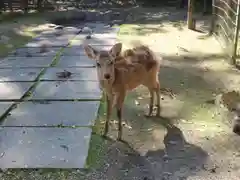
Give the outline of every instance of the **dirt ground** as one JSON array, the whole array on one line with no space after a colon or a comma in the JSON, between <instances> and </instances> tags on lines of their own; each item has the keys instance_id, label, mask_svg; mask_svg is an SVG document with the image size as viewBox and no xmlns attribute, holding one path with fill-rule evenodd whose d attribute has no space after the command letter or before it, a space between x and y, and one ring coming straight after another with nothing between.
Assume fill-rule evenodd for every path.
<instances>
[{"instance_id":1,"label":"dirt ground","mask_svg":"<svg viewBox=\"0 0 240 180\"><path fill-rule=\"evenodd\" d=\"M142 115L147 111L147 105L149 101L148 91L144 87L140 87L128 95L125 103L124 116L127 125L124 130L124 138L133 149L130 150L127 146L119 143L109 143L104 164L98 171L102 173L96 173L88 179L151 179L162 180L169 179L173 180L216 179L239 179L240 175L240 137L232 133L231 129L226 122L222 120L215 105L207 104L206 101L213 98L218 94L230 90L239 90L240 75L237 70L228 65L227 61L218 42L212 37L207 37L206 33L208 23L207 18L198 21L197 28L206 32L199 32L188 30L184 21L185 12L177 12L169 11L170 17L166 18L171 20L159 20L158 24L146 22L122 25L119 37L119 41L123 42L126 48L131 47L130 42L133 40L139 40L143 43L149 45L159 58L162 58L160 72L159 76L162 88L170 88L176 96L172 99L166 95L162 95L162 118L146 118ZM113 120L112 132L110 136L116 137L116 125ZM144 12L152 17L157 16L162 13L155 13L149 14ZM175 21L173 20L174 16L180 18Z\"/></svg>"},{"instance_id":2,"label":"dirt ground","mask_svg":"<svg viewBox=\"0 0 240 180\"><path fill-rule=\"evenodd\" d=\"M212 37L207 37L204 33L188 30L185 21L186 13L174 10L164 10L152 11L140 9L141 14L134 12L131 18L135 20L130 23L122 25L119 35L119 40L128 48L131 40L139 40L151 47L158 57L162 57L160 72L159 76L162 88L170 88L175 95L173 99L166 95L162 94L162 118L146 118L142 115L147 111L149 99L148 91L144 87L140 87L128 94L125 104L123 117L126 123L123 138L128 144L102 139L99 135L94 135L88 160L91 165L87 171L73 170L10 170L0 174L1 180L15 180L30 179L43 180L47 179L66 180L135 180L228 180L240 180L240 137L232 133L227 123L222 120L215 105L207 104L206 101L213 98L220 93L229 90L239 90L240 77L239 72L226 63L226 59L218 42ZM113 117L109 136L115 140L117 126ZM96 129L103 126L104 117L104 108L102 107ZM206 30L207 20L199 20L197 27ZM154 19L154 21L146 20L149 18Z\"/></svg>"}]
</instances>

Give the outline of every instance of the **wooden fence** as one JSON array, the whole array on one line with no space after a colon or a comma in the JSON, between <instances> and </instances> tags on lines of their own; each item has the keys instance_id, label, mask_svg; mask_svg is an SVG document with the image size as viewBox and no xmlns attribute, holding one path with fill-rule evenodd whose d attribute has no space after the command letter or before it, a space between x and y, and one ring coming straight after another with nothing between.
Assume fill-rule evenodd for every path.
<instances>
[{"instance_id":1,"label":"wooden fence","mask_svg":"<svg viewBox=\"0 0 240 180\"><path fill-rule=\"evenodd\" d=\"M38 9L44 7L46 9L53 8L53 4L47 0L15 0L0 0L0 9L3 11L8 11L6 10L13 11L18 10L20 9L25 11L29 9Z\"/></svg>"},{"instance_id":2,"label":"wooden fence","mask_svg":"<svg viewBox=\"0 0 240 180\"><path fill-rule=\"evenodd\" d=\"M213 7L212 12L213 17L212 20L212 25L209 33L213 33L219 41L223 47L226 53L230 58L232 64L237 65L238 46L239 36L239 28L240 6L240 0L213 0L212 7Z\"/></svg>"}]
</instances>

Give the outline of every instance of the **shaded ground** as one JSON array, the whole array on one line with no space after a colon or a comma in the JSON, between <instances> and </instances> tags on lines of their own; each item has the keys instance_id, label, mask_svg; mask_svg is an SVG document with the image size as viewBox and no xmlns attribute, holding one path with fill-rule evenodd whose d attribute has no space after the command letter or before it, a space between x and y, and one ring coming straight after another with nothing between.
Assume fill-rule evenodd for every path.
<instances>
[{"instance_id":1,"label":"shaded ground","mask_svg":"<svg viewBox=\"0 0 240 180\"><path fill-rule=\"evenodd\" d=\"M0 26L0 57L3 57L7 55L7 53L12 51L12 50L23 46L28 42L34 37L40 34L41 32L49 30L51 23L50 24L51 19L58 18L56 17L61 16L61 12L50 12L48 13L31 13L27 15L14 14L14 15L9 14L1 23Z\"/></svg>"},{"instance_id":2,"label":"shaded ground","mask_svg":"<svg viewBox=\"0 0 240 180\"><path fill-rule=\"evenodd\" d=\"M169 179L173 180L184 179L190 180L199 179L228 179L237 180L240 175L240 141L239 137L232 133L228 125L220 118L215 106L205 102L223 91L235 89L239 91L239 72L233 69L225 62L226 58L221 53L220 45L212 38L204 36L204 34L187 30L185 24L186 13L170 10L165 12L160 10L150 12L145 9L145 16L141 8L141 15L135 11L130 18L131 23L122 25L119 40L128 46L129 41L137 39L149 45L158 55L162 55L163 59L159 77L161 81L162 88L170 88L177 96L173 99L163 95L162 106L162 118L144 118L143 113L147 111L148 93L144 87L140 87L129 94L125 102L124 113L124 118L127 124L124 129L124 138L132 148L122 143L102 140L97 134L92 136L91 149L89 153L88 162L90 169L85 172L78 170L40 170L8 171L0 175L2 180L33 179L57 179L61 180L65 179L72 180L78 179L121 180L140 179L144 180L151 179L162 180ZM96 128L97 133L101 132L104 118L104 109L102 105ZM116 138L116 125L113 117L111 128L110 137ZM142 26L141 22L145 24L150 17L155 18L150 24ZM200 21L199 26L206 30L205 21ZM158 19L158 25L154 24ZM162 14L166 14L164 19Z\"/></svg>"}]
</instances>

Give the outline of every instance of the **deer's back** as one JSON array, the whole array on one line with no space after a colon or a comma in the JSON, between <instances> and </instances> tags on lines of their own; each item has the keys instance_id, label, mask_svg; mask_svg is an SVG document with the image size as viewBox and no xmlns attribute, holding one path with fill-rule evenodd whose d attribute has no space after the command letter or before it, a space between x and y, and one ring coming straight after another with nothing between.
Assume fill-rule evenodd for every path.
<instances>
[{"instance_id":1,"label":"deer's back","mask_svg":"<svg viewBox=\"0 0 240 180\"><path fill-rule=\"evenodd\" d=\"M131 49L129 49L123 52L121 57L120 55L116 60L115 67L115 72L116 72L114 85L116 88L114 89L119 89L124 88L128 90L131 90L142 84L149 87L154 85L158 80L159 62L155 57L153 53L147 46L142 45Z\"/></svg>"}]
</instances>

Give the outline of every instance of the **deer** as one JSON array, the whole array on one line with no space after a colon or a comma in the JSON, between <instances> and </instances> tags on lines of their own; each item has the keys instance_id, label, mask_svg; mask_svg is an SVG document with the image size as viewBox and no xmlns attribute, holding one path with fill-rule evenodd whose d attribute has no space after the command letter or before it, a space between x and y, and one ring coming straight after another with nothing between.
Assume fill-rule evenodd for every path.
<instances>
[{"instance_id":1,"label":"deer","mask_svg":"<svg viewBox=\"0 0 240 180\"><path fill-rule=\"evenodd\" d=\"M161 107L160 106L160 84L158 78L160 63L148 46L140 44L136 44L132 49L128 49L122 52L122 43L117 43L109 50L98 50L87 44L84 45L84 49L85 53L89 59L96 61L97 76L99 81L100 87L105 95L107 108L106 117L105 127L103 136L106 138L109 130L109 121L112 114L113 107L115 107L117 111L118 131L117 140L122 141L122 111L125 97L128 92L136 88L140 85L146 86L150 93L149 112L144 116L149 117L153 115L154 101L155 93L157 99L156 112L156 116L160 116Z\"/></svg>"}]
</instances>

